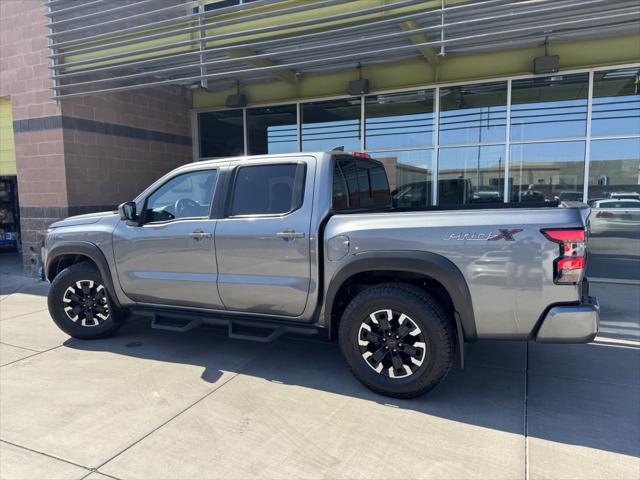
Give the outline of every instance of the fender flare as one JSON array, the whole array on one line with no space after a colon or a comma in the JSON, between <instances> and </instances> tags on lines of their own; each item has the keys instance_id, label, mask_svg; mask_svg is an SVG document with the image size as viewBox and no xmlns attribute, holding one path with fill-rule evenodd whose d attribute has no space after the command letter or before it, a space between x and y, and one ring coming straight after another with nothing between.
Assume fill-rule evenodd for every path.
<instances>
[{"instance_id":1,"label":"fender flare","mask_svg":"<svg viewBox=\"0 0 640 480\"><path fill-rule=\"evenodd\" d=\"M81 241L75 242L63 242L56 245L48 251L45 264L45 276L50 282L50 270L55 261L62 255L80 255L85 256L92 260L97 267L107 289L110 294L110 299L119 309L121 305L117 298L112 276L107 260L100 248L93 243Z\"/></svg>"},{"instance_id":2,"label":"fender flare","mask_svg":"<svg viewBox=\"0 0 640 480\"><path fill-rule=\"evenodd\" d=\"M398 271L415 273L427 276L439 282L447 291L451 298L455 312L459 318L465 341L477 341L477 332L471 295L466 280L461 272L455 264L443 256L428 252L406 251L377 251L375 252L366 252L355 256L335 272L329 284L325 298L325 317L330 330L335 297L343 284L351 277L359 273L375 271Z\"/></svg>"}]
</instances>

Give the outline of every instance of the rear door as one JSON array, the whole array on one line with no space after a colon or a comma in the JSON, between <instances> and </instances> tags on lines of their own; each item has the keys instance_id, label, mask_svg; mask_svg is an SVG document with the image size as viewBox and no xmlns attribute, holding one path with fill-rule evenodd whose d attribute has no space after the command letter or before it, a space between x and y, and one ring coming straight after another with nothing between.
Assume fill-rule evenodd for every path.
<instances>
[{"instance_id":1,"label":"rear door","mask_svg":"<svg viewBox=\"0 0 640 480\"><path fill-rule=\"evenodd\" d=\"M218 267L218 288L224 306L230 310L295 317L303 314L310 288L310 229L316 161L312 156L292 156L290 160L279 158L277 163L263 160L241 165L235 168L231 182L225 217L219 220L215 234L216 251Z\"/></svg>"}]
</instances>

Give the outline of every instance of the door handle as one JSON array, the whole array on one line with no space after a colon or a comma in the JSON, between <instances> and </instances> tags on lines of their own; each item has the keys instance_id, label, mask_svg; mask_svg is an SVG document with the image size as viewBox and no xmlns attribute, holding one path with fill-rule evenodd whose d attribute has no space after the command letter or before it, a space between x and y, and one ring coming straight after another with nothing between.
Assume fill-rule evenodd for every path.
<instances>
[{"instance_id":1,"label":"door handle","mask_svg":"<svg viewBox=\"0 0 640 480\"><path fill-rule=\"evenodd\" d=\"M205 238L210 238L212 237L212 233L208 232L203 232L205 231L199 229L189 233L190 237L198 241L202 240Z\"/></svg>"},{"instance_id":2,"label":"door handle","mask_svg":"<svg viewBox=\"0 0 640 480\"><path fill-rule=\"evenodd\" d=\"M293 229L286 229L284 230L276 233L276 236L280 238L286 239L297 238L304 238L306 233L302 232L297 232Z\"/></svg>"}]
</instances>

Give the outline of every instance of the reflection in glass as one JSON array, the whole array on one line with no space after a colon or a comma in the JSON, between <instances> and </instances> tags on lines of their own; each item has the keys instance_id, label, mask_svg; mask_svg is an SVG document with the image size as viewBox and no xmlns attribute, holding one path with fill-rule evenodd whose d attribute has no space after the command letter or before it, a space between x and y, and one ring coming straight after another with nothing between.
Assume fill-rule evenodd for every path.
<instances>
[{"instance_id":1,"label":"reflection in glass","mask_svg":"<svg viewBox=\"0 0 640 480\"><path fill-rule=\"evenodd\" d=\"M392 193L392 199L395 207L424 207L432 204L431 188L433 167L433 149L404 151L392 152L380 152L370 153L373 158L383 163L389 180L389 186Z\"/></svg>"},{"instance_id":2,"label":"reflection in glass","mask_svg":"<svg viewBox=\"0 0 640 480\"><path fill-rule=\"evenodd\" d=\"M505 151L503 144L494 146L443 148L439 150L438 173L438 205L457 204L503 202L504 172L505 165L504 161Z\"/></svg>"},{"instance_id":3,"label":"reflection in glass","mask_svg":"<svg viewBox=\"0 0 640 480\"><path fill-rule=\"evenodd\" d=\"M316 102L302 104L302 151L328 151L339 146L344 146L346 150L359 150L361 146L361 127L360 123L361 111L361 102L359 98L352 99Z\"/></svg>"},{"instance_id":4,"label":"reflection in glass","mask_svg":"<svg viewBox=\"0 0 640 480\"><path fill-rule=\"evenodd\" d=\"M617 198L621 199L625 197L640 200L640 138L631 138L627 139L603 140L593 140L591 143L589 177L589 200L612 198Z\"/></svg>"},{"instance_id":5,"label":"reflection in glass","mask_svg":"<svg viewBox=\"0 0 640 480\"><path fill-rule=\"evenodd\" d=\"M510 189L512 201L523 202L529 201L534 202L559 200L564 201L582 201L584 176L584 142L561 142L512 145L510 153Z\"/></svg>"},{"instance_id":6,"label":"reflection in glass","mask_svg":"<svg viewBox=\"0 0 640 480\"><path fill-rule=\"evenodd\" d=\"M391 94L384 94L367 97L365 107L365 116L366 148L401 148L433 145L434 120L433 115L433 90L421 90L410 92Z\"/></svg>"},{"instance_id":7,"label":"reflection in glass","mask_svg":"<svg viewBox=\"0 0 640 480\"><path fill-rule=\"evenodd\" d=\"M243 113L241 109L232 110L213 112L206 112L198 114L199 126L200 157L205 158L244 155Z\"/></svg>"},{"instance_id":8,"label":"reflection in glass","mask_svg":"<svg viewBox=\"0 0 640 480\"><path fill-rule=\"evenodd\" d=\"M591 142L589 178L589 204L592 208L589 218L589 251L588 274L593 277L605 277L640 281L640 137L629 139L595 140Z\"/></svg>"},{"instance_id":9,"label":"reflection in glass","mask_svg":"<svg viewBox=\"0 0 640 480\"><path fill-rule=\"evenodd\" d=\"M592 106L592 136L624 135L629 134L640 134L640 68L628 68L594 73L594 86Z\"/></svg>"},{"instance_id":10,"label":"reflection in glass","mask_svg":"<svg viewBox=\"0 0 640 480\"><path fill-rule=\"evenodd\" d=\"M511 133L511 140L531 140L555 138L580 137L585 135L586 131L588 84L588 73L571 75L559 75L550 77L519 80L512 82Z\"/></svg>"},{"instance_id":11,"label":"reflection in glass","mask_svg":"<svg viewBox=\"0 0 640 480\"><path fill-rule=\"evenodd\" d=\"M297 152L298 148L297 141L297 114L295 105L279 106L247 109L248 155L286 153Z\"/></svg>"},{"instance_id":12,"label":"reflection in glass","mask_svg":"<svg viewBox=\"0 0 640 480\"><path fill-rule=\"evenodd\" d=\"M439 136L440 144L446 145L459 144L470 144L496 142L503 142L505 138L507 82L500 82L452 87L441 87L440 92L440 105Z\"/></svg>"}]
</instances>

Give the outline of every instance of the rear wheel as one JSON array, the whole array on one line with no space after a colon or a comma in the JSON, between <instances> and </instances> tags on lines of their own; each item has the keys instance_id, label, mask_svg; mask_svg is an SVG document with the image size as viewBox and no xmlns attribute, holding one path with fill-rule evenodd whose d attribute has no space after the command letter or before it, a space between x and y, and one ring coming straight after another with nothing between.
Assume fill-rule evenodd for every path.
<instances>
[{"instance_id":1,"label":"rear wheel","mask_svg":"<svg viewBox=\"0 0 640 480\"><path fill-rule=\"evenodd\" d=\"M87 261L70 266L57 275L51 285L48 297L48 306L50 314L58 327L70 336L81 339L90 339L103 338L111 335L121 326L123 318L119 311L112 306L107 289L96 267Z\"/></svg>"},{"instance_id":2,"label":"rear wheel","mask_svg":"<svg viewBox=\"0 0 640 480\"><path fill-rule=\"evenodd\" d=\"M430 391L445 378L452 365L454 346L454 335L451 323L439 302L431 295L408 284L382 284L368 289L357 295L348 306L342 316L339 335L341 351L354 375L366 386L377 393L398 398L412 398Z\"/></svg>"}]
</instances>

